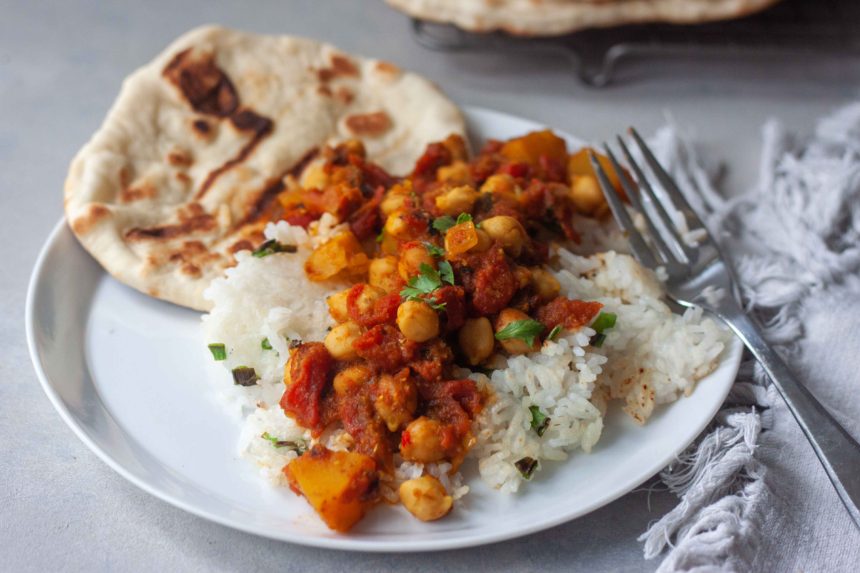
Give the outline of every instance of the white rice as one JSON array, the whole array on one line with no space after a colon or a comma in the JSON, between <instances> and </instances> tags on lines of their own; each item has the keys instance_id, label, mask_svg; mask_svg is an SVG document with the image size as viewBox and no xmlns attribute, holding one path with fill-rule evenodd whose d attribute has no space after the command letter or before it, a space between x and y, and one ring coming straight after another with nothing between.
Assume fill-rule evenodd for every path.
<instances>
[{"instance_id":1,"label":"white rice","mask_svg":"<svg viewBox=\"0 0 860 573\"><path fill-rule=\"evenodd\" d=\"M541 462L562 460L575 451L589 452L600 439L608 400L619 400L625 412L643 424L658 404L670 402L693 391L696 382L715 368L729 334L695 308L676 316L662 300L664 292L656 274L642 267L630 256L611 251L585 257L559 248L553 270L562 287L562 295L574 299L597 300L618 317L616 326L608 331L602 348L589 345L595 332L587 326L544 345L539 352L513 357L494 356L491 376L463 371L495 392L476 423L477 444L469 455L477 459L480 475L486 483L505 492L516 492L524 480L514 464L525 456ZM324 298L348 285L312 283L305 278L303 264L315 245L340 229L327 217L310 233L282 222L266 227L266 237L298 246L297 254L280 253L259 259L239 252L237 266L211 285L205 295L215 303L212 312L203 318L207 343L220 342L227 344L227 372L218 382L223 403L243 419L238 453L258 466L263 477L276 484L283 484L282 467L297 455L288 448L276 448L260 435L266 432L280 440L309 442L309 434L284 415L277 403L283 391L282 374L290 340L322 340L331 322ZM449 476L450 465L406 463L398 458L394 481L383 488L386 495L396 502L396 488L402 481L427 473L438 476L455 499L469 492L458 472ZM254 367L261 378L256 387L234 387L228 371L239 365ZM542 437L531 428L531 406L536 406L552 420ZM348 447L351 437L341 430L323 435L321 442L336 450ZM589 236L592 243L615 244L617 238L603 231L605 236ZM273 350L262 350L261 341L268 337Z\"/></svg>"}]
</instances>

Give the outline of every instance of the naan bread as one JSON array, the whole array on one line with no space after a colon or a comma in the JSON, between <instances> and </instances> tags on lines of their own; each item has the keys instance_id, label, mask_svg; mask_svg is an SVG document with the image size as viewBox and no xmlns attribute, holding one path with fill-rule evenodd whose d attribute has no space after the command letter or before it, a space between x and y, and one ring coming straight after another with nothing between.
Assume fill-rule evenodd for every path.
<instances>
[{"instance_id":1,"label":"naan bread","mask_svg":"<svg viewBox=\"0 0 860 573\"><path fill-rule=\"evenodd\" d=\"M389 4L415 17L443 23L452 23L466 30L480 32L503 31L513 34L531 36L548 36L564 34L588 28L609 27L648 22L667 22L688 24L741 17L774 5L779 0L386 0Z\"/></svg>"},{"instance_id":2,"label":"naan bread","mask_svg":"<svg viewBox=\"0 0 860 573\"><path fill-rule=\"evenodd\" d=\"M356 137L364 142L369 158L395 174L405 174L430 142L466 132L459 109L428 81L387 63L348 56L332 46L304 39L253 35L216 27L202 27L183 35L153 61L126 78L119 96L100 129L73 160L65 186L65 207L68 223L85 248L117 279L149 295L204 311L211 305L201 295L211 280L233 263L233 252L254 247L261 240L260 225L251 223L283 188L286 176L298 176L324 145Z\"/></svg>"}]
</instances>

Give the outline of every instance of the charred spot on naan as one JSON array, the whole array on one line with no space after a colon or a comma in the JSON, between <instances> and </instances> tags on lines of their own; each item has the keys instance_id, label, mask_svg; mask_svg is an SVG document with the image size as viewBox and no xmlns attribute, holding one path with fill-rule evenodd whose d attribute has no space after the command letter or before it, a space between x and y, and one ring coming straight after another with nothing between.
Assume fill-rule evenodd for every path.
<instances>
[{"instance_id":1,"label":"charred spot on naan","mask_svg":"<svg viewBox=\"0 0 860 573\"><path fill-rule=\"evenodd\" d=\"M126 239L130 241L155 240L171 240L201 232L208 232L213 230L218 226L215 218L204 210L202 206L197 203L190 203L178 212L179 221L175 224L171 224L145 228L135 227L125 232Z\"/></svg>"},{"instance_id":2,"label":"charred spot on naan","mask_svg":"<svg viewBox=\"0 0 860 573\"><path fill-rule=\"evenodd\" d=\"M319 147L313 147L306 152L291 168L262 188L247 208L245 218L240 222L239 227L261 219L269 220L275 218L270 208L275 204L275 199L286 188L284 180L290 177L298 179L308 166L319 155Z\"/></svg>"},{"instance_id":3,"label":"charred spot on naan","mask_svg":"<svg viewBox=\"0 0 860 573\"><path fill-rule=\"evenodd\" d=\"M177 264L182 273L195 278L202 274L201 268L212 267L212 263L216 263L224 258L221 254L209 250L206 245L199 241L184 241L179 248L171 253L167 259L172 263Z\"/></svg>"},{"instance_id":4,"label":"charred spot on naan","mask_svg":"<svg viewBox=\"0 0 860 573\"><path fill-rule=\"evenodd\" d=\"M206 141L210 141L215 137L216 131L216 126L212 124L204 118L194 118L190 123L192 132L200 139Z\"/></svg>"},{"instance_id":5,"label":"charred spot on naan","mask_svg":"<svg viewBox=\"0 0 860 573\"><path fill-rule=\"evenodd\" d=\"M169 151L166 156L166 159L169 164L176 167L188 167L194 162L190 151L180 148L174 148Z\"/></svg>"},{"instance_id":6,"label":"charred spot on naan","mask_svg":"<svg viewBox=\"0 0 860 573\"><path fill-rule=\"evenodd\" d=\"M76 235L81 236L88 234L100 221L111 216L111 210L105 205L97 203L92 203L87 206L85 213L75 218L71 223L71 227Z\"/></svg>"},{"instance_id":7,"label":"charred spot on naan","mask_svg":"<svg viewBox=\"0 0 860 573\"><path fill-rule=\"evenodd\" d=\"M351 59L341 54L333 54L330 60L330 67L326 68L321 68L316 71L317 77L321 83L327 83L339 77L359 77L359 69Z\"/></svg>"},{"instance_id":8,"label":"charred spot on naan","mask_svg":"<svg viewBox=\"0 0 860 573\"><path fill-rule=\"evenodd\" d=\"M354 135L362 137L377 137L389 130L392 126L391 120L387 113L382 111L372 113L351 115L345 119L345 123L348 130Z\"/></svg>"},{"instance_id":9,"label":"charred spot on naan","mask_svg":"<svg viewBox=\"0 0 860 573\"><path fill-rule=\"evenodd\" d=\"M398 66L386 61L377 61L373 69L378 75L388 80L392 80L400 76L402 72Z\"/></svg>"},{"instance_id":10,"label":"charred spot on naan","mask_svg":"<svg viewBox=\"0 0 860 573\"><path fill-rule=\"evenodd\" d=\"M156 197L158 193L157 188L149 182L145 181L136 185L124 185L120 192L120 201L123 203L129 203L146 199L150 199Z\"/></svg>"},{"instance_id":11,"label":"charred spot on naan","mask_svg":"<svg viewBox=\"0 0 860 573\"><path fill-rule=\"evenodd\" d=\"M222 117L230 116L237 108L239 104L239 97L231 80L215 63L213 54L209 52L197 53L189 48L177 54L163 70L163 75L178 88L194 110L200 113Z\"/></svg>"}]
</instances>

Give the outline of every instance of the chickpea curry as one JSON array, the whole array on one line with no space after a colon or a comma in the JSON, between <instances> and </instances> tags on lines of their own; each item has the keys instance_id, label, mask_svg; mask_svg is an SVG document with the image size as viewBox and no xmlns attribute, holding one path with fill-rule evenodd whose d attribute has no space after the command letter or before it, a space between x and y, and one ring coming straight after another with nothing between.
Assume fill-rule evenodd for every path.
<instances>
[{"instance_id":1,"label":"chickpea curry","mask_svg":"<svg viewBox=\"0 0 860 573\"><path fill-rule=\"evenodd\" d=\"M572 215L602 216L607 209L584 150L569 155L565 142L548 130L501 142L491 141L470 161L463 139L454 136L429 146L408 177L396 178L366 160L361 143L349 142L324 151L324 161L310 166L301 183L282 191L265 217L305 227L326 213L349 225L316 248L303 265L310 281L347 280L354 285L326 299L335 324L323 341L306 341L293 348L284 372L285 390L280 404L284 412L318 438L329 428L342 427L352 439L346 451L332 451L319 443L283 468L292 489L305 497L331 529L347 532L380 498L380 482L392 480L397 459L423 464L448 464L455 473L475 441L473 422L492 396L464 370L479 371L496 353L520 354L539 350L543 341L593 322L602 309L599 302L571 300L560 295L560 283L547 268L553 242L578 241ZM400 502L418 519L430 521L448 514L454 502L440 480L428 473L399 485Z\"/></svg>"}]
</instances>

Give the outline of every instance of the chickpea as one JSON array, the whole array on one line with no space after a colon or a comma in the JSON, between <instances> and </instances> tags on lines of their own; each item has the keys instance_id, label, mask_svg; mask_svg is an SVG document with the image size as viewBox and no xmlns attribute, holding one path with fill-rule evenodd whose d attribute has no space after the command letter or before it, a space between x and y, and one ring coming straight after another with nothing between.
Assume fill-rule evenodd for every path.
<instances>
[{"instance_id":1,"label":"chickpea","mask_svg":"<svg viewBox=\"0 0 860 573\"><path fill-rule=\"evenodd\" d=\"M536 338L531 346L518 337L499 341L503 348L510 354L522 354L537 351L540 347L539 341ZM523 312L512 308L506 308L500 312L496 320L495 329L496 333L502 330L512 322L529 319L530 317Z\"/></svg>"},{"instance_id":2,"label":"chickpea","mask_svg":"<svg viewBox=\"0 0 860 573\"><path fill-rule=\"evenodd\" d=\"M554 299L560 294L560 283L550 272L545 269L539 267L531 268L532 284L537 294L543 301L549 301Z\"/></svg>"},{"instance_id":3,"label":"chickpea","mask_svg":"<svg viewBox=\"0 0 860 573\"><path fill-rule=\"evenodd\" d=\"M478 243L470 249L470 252L484 252L488 250L492 245L492 240L488 234L482 229L476 229L476 234L478 238Z\"/></svg>"},{"instance_id":4,"label":"chickpea","mask_svg":"<svg viewBox=\"0 0 860 573\"><path fill-rule=\"evenodd\" d=\"M495 342L493 330L491 323L486 317L466 320L458 333L458 339L460 348L465 355L470 365L476 365L482 362L491 356L493 352Z\"/></svg>"},{"instance_id":5,"label":"chickpea","mask_svg":"<svg viewBox=\"0 0 860 573\"><path fill-rule=\"evenodd\" d=\"M471 181L471 176L467 162L461 161L456 161L448 166L440 167L437 171L437 181L449 183L457 185L469 184Z\"/></svg>"},{"instance_id":6,"label":"chickpea","mask_svg":"<svg viewBox=\"0 0 860 573\"><path fill-rule=\"evenodd\" d=\"M366 366L356 365L347 368L338 373L333 380L333 387L337 395L344 395L348 394L368 381L371 375L370 371Z\"/></svg>"},{"instance_id":7,"label":"chickpea","mask_svg":"<svg viewBox=\"0 0 860 573\"><path fill-rule=\"evenodd\" d=\"M405 301L398 307L397 316L397 325L405 337L410 340L417 342L424 342L438 335L439 331L439 319L437 313L430 306L423 302L419 301Z\"/></svg>"},{"instance_id":8,"label":"chickpea","mask_svg":"<svg viewBox=\"0 0 860 573\"><path fill-rule=\"evenodd\" d=\"M308 189L323 189L329 184L329 178L324 169L324 163L320 162L311 164L303 173L301 183L302 187Z\"/></svg>"},{"instance_id":9,"label":"chickpea","mask_svg":"<svg viewBox=\"0 0 860 573\"><path fill-rule=\"evenodd\" d=\"M483 184L480 189L480 193L486 193L504 195L516 195L516 183L512 176L505 174L497 174L489 177Z\"/></svg>"},{"instance_id":10,"label":"chickpea","mask_svg":"<svg viewBox=\"0 0 860 573\"><path fill-rule=\"evenodd\" d=\"M518 288L523 288L532 282L532 277L531 272L528 268L521 266L516 266L514 269L514 275L518 283Z\"/></svg>"},{"instance_id":11,"label":"chickpea","mask_svg":"<svg viewBox=\"0 0 860 573\"><path fill-rule=\"evenodd\" d=\"M570 195L573 202L578 211L586 215L595 214L606 208L606 201L596 179L590 175L582 175L580 176L574 176L571 186L571 191Z\"/></svg>"},{"instance_id":12,"label":"chickpea","mask_svg":"<svg viewBox=\"0 0 860 573\"><path fill-rule=\"evenodd\" d=\"M435 205L438 210L444 214L455 216L461 213L469 213L480 195L470 185L462 185L451 189L441 194L435 198Z\"/></svg>"},{"instance_id":13,"label":"chickpea","mask_svg":"<svg viewBox=\"0 0 860 573\"><path fill-rule=\"evenodd\" d=\"M394 188L387 192L380 204L379 209L386 218L396 211L403 209L404 206L408 197L408 194L398 188Z\"/></svg>"},{"instance_id":14,"label":"chickpea","mask_svg":"<svg viewBox=\"0 0 860 573\"><path fill-rule=\"evenodd\" d=\"M355 323L351 321L347 321L334 327L327 335L324 340L325 347L332 356L338 360L348 360L356 358L357 355L352 345L355 340L360 336L361 332L360 327Z\"/></svg>"},{"instance_id":15,"label":"chickpea","mask_svg":"<svg viewBox=\"0 0 860 573\"><path fill-rule=\"evenodd\" d=\"M393 432L412 421L414 413L417 407L417 388L414 382L410 379L408 370L404 370L396 375L382 374L379 378L377 384L377 397L374 403L375 410L391 432Z\"/></svg>"},{"instance_id":16,"label":"chickpea","mask_svg":"<svg viewBox=\"0 0 860 573\"><path fill-rule=\"evenodd\" d=\"M351 288L328 296L326 300L331 316L338 322L343 322L350 319L347 302ZM375 301L386 293L383 289L368 284L364 284L361 292L355 302L359 313L363 314L372 310Z\"/></svg>"},{"instance_id":17,"label":"chickpea","mask_svg":"<svg viewBox=\"0 0 860 573\"><path fill-rule=\"evenodd\" d=\"M506 253L514 257L519 256L526 240L526 233L523 227L514 217L504 215L500 215L486 219L481 222L481 227L492 239L496 241L502 246Z\"/></svg>"},{"instance_id":18,"label":"chickpea","mask_svg":"<svg viewBox=\"0 0 860 573\"><path fill-rule=\"evenodd\" d=\"M385 234L393 238L409 238L409 226L406 217L406 211L399 209L388 215L383 229Z\"/></svg>"},{"instance_id":19,"label":"chickpea","mask_svg":"<svg viewBox=\"0 0 860 573\"><path fill-rule=\"evenodd\" d=\"M368 279L369 284L386 292L391 292L399 290L401 282L398 273L398 260L396 256L386 256L377 258L371 260L368 271L369 278Z\"/></svg>"},{"instance_id":20,"label":"chickpea","mask_svg":"<svg viewBox=\"0 0 860 573\"><path fill-rule=\"evenodd\" d=\"M425 521L431 521L439 519L449 513L453 504L453 498L448 495L444 487L438 479L429 475L424 476L403 482L398 491L401 502L410 513L420 520Z\"/></svg>"},{"instance_id":21,"label":"chickpea","mask_svg":"<svg viewBox=\"0 0 860 573\"><path fill-rule=\"evenodd\" d=\"M349 319L347 300L350 289L347 289L329 296L326 299L330 314L333 319L338 322L343 322Z\"/></svg>"},{"instance_id":22,"label":"chickpea","mask_svg":"<svg viewBox=\"0 0 860 573\"><path fill-rule=\"evenodd\" d=\"M364 314L370 312L377 300L386 294L383 289L368 284L364 284L361 292L356 299L355 304L359 314Z\"/></svg>"},{"instance_id":23,"label":"chickpea","mask_svg":"<svg viewBox=\"0 0 860 573\"><path fill-rule=\"evenodd\" d=\"M424 245L418 242L409 245L405 245L400 254L400 259L398 263L398 273L402 279L408 281L409 278L419 274L421 264L425 264L435 268L435 260Z\"/></svg>"},{"instance_id":24,"label":"chickpea","mask_svg":"<svg viewBox=\"0 0 860 573\"><path fill-rule=\"evenodd\" d=\"M405 436L401 438L401 447L400 452L403 458L412 461L423 463L429 463L441 461L445 456L445 451L441 443L441 424L436 420L422 416L412 421L404 431Z\"/></svg>"}]
</instances>

